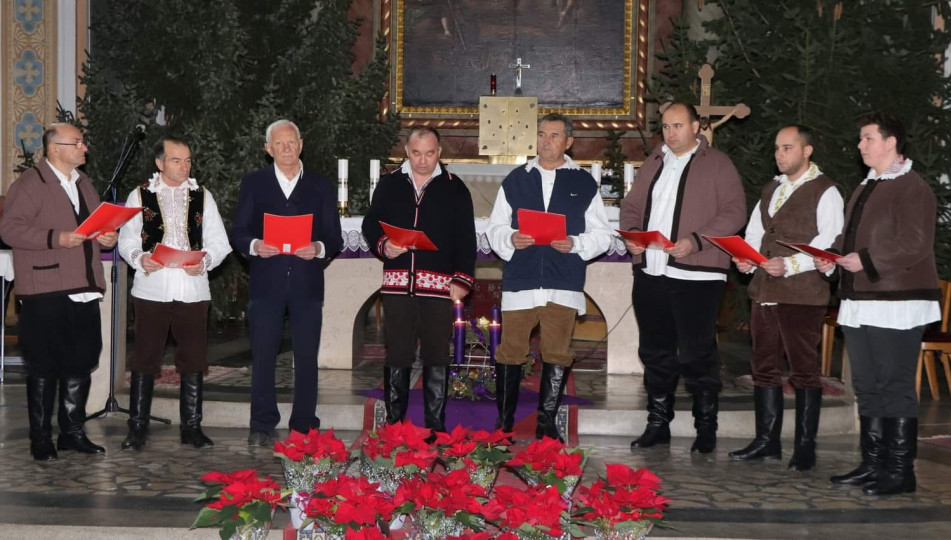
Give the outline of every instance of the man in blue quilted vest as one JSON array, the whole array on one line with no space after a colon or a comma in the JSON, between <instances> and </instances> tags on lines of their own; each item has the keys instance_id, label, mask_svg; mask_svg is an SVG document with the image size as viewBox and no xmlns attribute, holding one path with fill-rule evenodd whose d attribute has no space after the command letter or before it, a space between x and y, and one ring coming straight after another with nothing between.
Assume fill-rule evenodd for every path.
<instances>
[{"instance_id":1,"label":"man in blue quilted vest","mask_svg":"<svg viewBox=\"0 0 951 540\"><path fill-rule=\"evenodd\" d=\"M585 313L586 303L584 292L586 262L605 252L610 246L612 235L597 182L564 153L573 143L571 120L561 114L548 114L540 119L537 145L538 155L524 166L517 167L504 180L498 194L486 233L491 247L504 262L502 306L503 320L502 340L497 356L496 374L498 417L496 427L509 431L513 429L522 367L529 359L529 340L534 327L540 326L543 367L539 395L536 438L548 437L561 439L556 426L556 415L567 376L574 359L569 346L576 318ZM567 238L538 246L533 237L519 232L518 209L528 209L565 215Z\"/></svg>"}]
</instances>

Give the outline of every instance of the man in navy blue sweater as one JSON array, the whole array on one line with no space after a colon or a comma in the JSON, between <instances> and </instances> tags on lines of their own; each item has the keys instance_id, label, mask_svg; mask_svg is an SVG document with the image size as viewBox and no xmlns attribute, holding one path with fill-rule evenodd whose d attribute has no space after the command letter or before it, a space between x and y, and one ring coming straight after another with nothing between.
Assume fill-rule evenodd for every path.
<instances>
[{"instance_id":1,"label":"man in navy blue sweater","mask_svg":"<svg viewBox=\"0 0 951 540\"><path fill-rule=\"evenodd\" d=\"M538 156L525 165L517 167L505 179L497 197L486 233L493 250L504 260L502 305L503 319L502 341L497 355L496 376L498 416L497 427L509 431L513 430L522 367L529 359L529 339L533 328L540 325L543 366L539 397L536 437L560 438L555 421L568 370L575 359L569 347L576 317L585 313L586 301L583 293L587 261L605 252L610 246L612 235L597 182L564 153L573 142L571 121L563 115L549 114L541 118L538 133ZM522 208L565 215L567 237L547 245L537 245L531 236L519 232L518 210Z\"/></svg>"},{"instance_id":2,"label":"man in navy blue sweater","mask_svg":"<svg viewBox=\"0 0 951 540\"><path fill-rule=\"evenodd\" d=\"M324 266L342 247L341 227L330 182L322 175L305 171L299 158L303 144L298 127L288 120L278 120L267 127L265 149L274 160L274 164L246 175L242 181L231 233L234 247L248 258L250 270L248 311L253 363L249 446L271 446L280 419L275 390L275 362L283 335L285 315L289 316L295 371L293 407L289 423L289 429L305 433L312 428L319 428L320 420L316 415L317 395L317 356L320 338L324 292ZM263 222L265 213L287 216L313 214L310 243L291 254L281 254L278 248L263 243Z\"/></svg>"}]
</instances>

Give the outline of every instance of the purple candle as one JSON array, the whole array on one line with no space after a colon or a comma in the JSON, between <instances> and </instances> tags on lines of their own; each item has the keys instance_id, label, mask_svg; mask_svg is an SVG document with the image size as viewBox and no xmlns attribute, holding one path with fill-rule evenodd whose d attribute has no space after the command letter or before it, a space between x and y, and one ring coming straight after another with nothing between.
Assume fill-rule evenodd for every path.
<instances>
[{"instance_id":1,"label":"purple candle","mask_svg":"<svg viewBox=\"0 0 951 540\"><path fill-rule=\"evenodd\" d=\"M453 319L458 322L464 320L464 304L458 300L453 301Z\"/></svg>"},{"instance_id":2,"label":"purple candle","mask_svg":"<svg viewBox=\"0 0 951 540\"><path fill-rule=\"evenodd\" d=\"M501 313L500 307L497 305L493 305L490 311L490 321L495 322L501 323L502 318Z\"/></svg>"},{"instance_id":3,"label":"purple candle","mask_svg":"<svg viewBox=\"0 0 951 540\"><path fill-rule=\"evenodd\" d=\"M501 327L499 322L493 320L489 326L489 349L490 361L495 362L496 350L500 342L501 334Z\"/></svg>"},{"instance_id":4,"label":"purple candle","mask_svg":"<svg viewBox=\"0 0 951 540\"><path fill-rule=\"evenodd\" d=\"M454 357L454 363L459 364L463 364L466 340L466 322L462 320L457 319L454 324L454 333L453 337L454 349L453 353Z\"/></svg>"}]
</instances>

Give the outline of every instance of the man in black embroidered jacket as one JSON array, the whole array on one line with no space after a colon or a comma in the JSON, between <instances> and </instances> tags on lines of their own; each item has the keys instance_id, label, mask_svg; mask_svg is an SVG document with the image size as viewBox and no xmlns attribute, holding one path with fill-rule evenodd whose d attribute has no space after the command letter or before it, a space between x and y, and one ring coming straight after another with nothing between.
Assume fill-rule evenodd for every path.
<instances>
[{"instance_id":1,"label":"man in black embroidered jacket","mask_svg":"<svg viewBox=\"0 0 951 540\"><path fill-rule=\"evenodd\" d=\"M445 413L449 358L448 345L452 327L452 302L462 300L472 288L476 253L476 242L471 195L461 179L447 171L439 162L441 150L438 131L428 127L417 127L410 130L405 147L407 159L399 169L381 179L363 222L363 233L372 251L384 261L384 276L381 290L386 324L386 364L384 370L385 401L388 423L403 421L406 415L411 371L419 338L424 382L424 417L426 428L445 432ZM416 251L396 244L382 231L381 221L398 227L423 231L437 247L437 251Z\"/></svg>"}]
</instances>

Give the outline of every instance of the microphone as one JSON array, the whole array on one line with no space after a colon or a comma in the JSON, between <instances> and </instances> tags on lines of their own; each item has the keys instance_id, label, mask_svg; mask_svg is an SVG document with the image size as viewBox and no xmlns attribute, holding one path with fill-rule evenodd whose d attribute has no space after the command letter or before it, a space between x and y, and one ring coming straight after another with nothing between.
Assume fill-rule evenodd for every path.
<instances>
[{"instance_id":1,"label":"microphone","mask_svg":"<svg viewBox=\"0 0 951 540\"><path fill-rule=\"evenodd\" d=\"M131 134L137 139L141 140L145 138L147 127L145 123L139 122L133 127Z\"/></svg>"}]
</instances>

